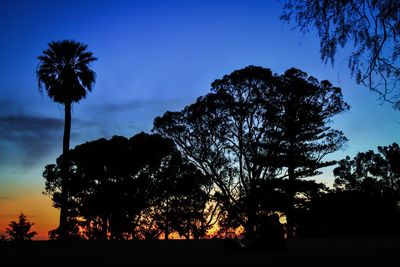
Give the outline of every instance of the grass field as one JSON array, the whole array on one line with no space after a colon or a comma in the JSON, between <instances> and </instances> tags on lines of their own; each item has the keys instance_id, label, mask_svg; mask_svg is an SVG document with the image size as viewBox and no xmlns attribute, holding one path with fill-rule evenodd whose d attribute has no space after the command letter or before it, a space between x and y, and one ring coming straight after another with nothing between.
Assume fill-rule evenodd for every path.
<instances>
[{"instance_id":1,"label":"grass field","mask_svg":"<svg viewBox=\"0 0 400 267\"><path fill-rule=\"evenodd\" d=\"M149 241L97 242L93 241L69 242L36 241L19 244L10 242L0 242L0 266L144 266L148 265L167 266L229 266L233 265L240 266L340 266L400 266L400 239L359 238L345 239L294 239L287 242L287 249L282 251L275 251L264 249L253 250L237 249L228 249L223 240L209 240L189 241L181 240L159 241Z\"/></svg>"}]
</instances>

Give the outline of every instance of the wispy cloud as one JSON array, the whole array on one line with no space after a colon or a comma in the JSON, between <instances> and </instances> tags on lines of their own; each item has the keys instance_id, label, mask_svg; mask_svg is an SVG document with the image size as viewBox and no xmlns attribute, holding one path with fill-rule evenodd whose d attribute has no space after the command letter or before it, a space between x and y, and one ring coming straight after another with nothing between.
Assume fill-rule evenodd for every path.
<instances>
[{"instance_id":1,"label":"wispy cloud","mask_svg":"<svg viewBox=\"0 0 400 267\"><path fill-rule=\"evenodd\" d=\"M37 115L37 113L32 114L27 106L17 101L2 99L0 102L0 165L14 165L21 164L28 167L32 167L57 150L56 157L60 154L62 146L62 139L64 124L63 118L57 118L50 116ZM178 99L128 99L124 102L102 102L91 107L89 112L84 115L87 117L79 117L80 114L74 114L71 136L71 145L87 141L91 138L96 138L100 136L104 136L109 137L115 134L130 135L135 132L144 130L148 128L147 124L151 124L155 114L165 111L183 103Z\"/></svg>"},{"instance_id":2,"label":"wispy cloud","mask_svg":"<svg viewBox=\"0 0 400 267\"><path fill-rule=\"evenodd\" d=\"M13 134L18 134L22 132L26 133L33 132L37 134L45 134L49 130L53 130L53 129L62 127L63 123L63 120L47 117L38 117L23 115L9 115L7 116L0 116L0 126L9 127L9 128Z\"/></svg>"},{"instance_id":3,"label":"wispy cloud","mask_svg":"<svg viewBox=\"0 0 400 267\"><path fill-rule=\"evenodd\" d=\"M30 165L34 164L43 158L54 146L62 132L63 128L63 120L49 117L45 117L26 115L13 114L11 115L0 115L0 161L10 161L12 155L21 163L26 165Z\"/></svg>"},{"instance_id":4,"label":"wispy cloud","mask_svg":"<svg viewBox=\"0 0 400 267\"><path fill-rule=\"evenodd\" d=\"M96 106L96 109L100 111L109 112L122 112L139 109L146 108L156 109L159 108L164 108L169 106L178 104L182 102L180 99L132 99L121 103L104 103L106 104Z\"/></svg>"}]
</instances>

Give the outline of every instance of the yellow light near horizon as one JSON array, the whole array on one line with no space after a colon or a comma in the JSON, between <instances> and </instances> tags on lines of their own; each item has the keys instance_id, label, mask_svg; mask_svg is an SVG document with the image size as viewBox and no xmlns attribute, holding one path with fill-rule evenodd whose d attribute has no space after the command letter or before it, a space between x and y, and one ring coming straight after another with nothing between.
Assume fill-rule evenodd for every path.
<instances>
[{"instance_id":1,"label":"yellow light near horizon","mask_svg":"<svg viewBox=\"0 0 400 267\"><path fill-rule=\"evenodd\" d=\"M279 217L279 222L282 224L287 224L287 222L286 215L282 214L280 214Z\"/></svg>"}]
</instances>

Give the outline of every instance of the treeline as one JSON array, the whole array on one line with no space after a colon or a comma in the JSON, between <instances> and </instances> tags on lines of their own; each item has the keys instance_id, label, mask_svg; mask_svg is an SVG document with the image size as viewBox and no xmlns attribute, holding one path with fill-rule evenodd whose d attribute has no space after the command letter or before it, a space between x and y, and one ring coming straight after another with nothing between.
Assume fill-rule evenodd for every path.
<instances>
[{"instance_id":1,"label":"treeline","mask_svg":"<svg viewBox=\"0 0 400 267\"><path fill-rule=\"evenodd\" d=\"M80 145L71 150L69 154L70 159L69 174L67 183L68 201L68 228L69 235L76 238L95 239L154 239L162 237L168 238L170 233L175 232L184 237L200 238L204 236L209 228L216 222L212 214L216 212L216 205L211 203L210 195L211 187L211 180L206 176L191 163L184 159L171 141L156 134L139 133L129 139L119 136L114 136L111 140L101 139ZM59 207L61 199L61 164L47 165L43 175L46 180L46 192L52 196L55 207ZM52 238L56 237L57 232L51 232ZM63 161L61 156L57 162Z\"/></svg>"},{"instance_id":2,"label":"treeline","mask_svg":"<svg viewBox=\"0 0 400 267\"><path fill-rule=\"evenodd\" d=\"M115 136L111 140L101 139L76 146L69 154L68 179L62 180L62 156L57 160L57 164L47 165L43 175L46 180L46 193L51 196L55 207L63 205L68 215L68 231L70 236L88 239L146 239L168 237L172 234L187 238L205 238L211 229L216 237L234 237L241 230L250 238L256 238L271 222L272 214L284 215L286 219L286 233L289 238L294 235L319 236L390 234L400 231L394 226L399 222L400 178L400 149L396 144L381 148L375 153L371 151L359 154L353 159L347 158L341 161L335 171L335 189L329 189L324 185L308 179L321 173L322 168L334 165L337 161L324 161L325 157L343 147L348 140L341 131L330 128L329 123L333 117L348 110L349 106L343 100L341 89L326 81L320 81L297 69L289 69L283 75L273 74L271 70L259 67L250 66L225 76L213 82L210 93L198 98L196 102L177 112L166 112L163 116L155 118L153 134L140 133L130 138ZM61 187L67 196L66 204L61 204ZM50 232L52 238L57 238L57 230Z\"/></svg>"}]
</instances>

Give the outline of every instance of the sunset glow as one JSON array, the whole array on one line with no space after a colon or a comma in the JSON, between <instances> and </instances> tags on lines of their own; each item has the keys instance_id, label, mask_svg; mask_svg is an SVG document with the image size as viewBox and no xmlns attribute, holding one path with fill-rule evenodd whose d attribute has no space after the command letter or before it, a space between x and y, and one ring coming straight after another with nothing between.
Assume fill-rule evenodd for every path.
<instances>
[{"instance_id":1,"label":"sunset glow","mask_svg":"<svg viewBox=\"0 0 400 267\"><path fill-rule=\"evenodd\" d=\"M120 135L129 138L142 131L149 133L153 127L154 118L163 114L168 110L177 112L209 92L211 82L235 70L251 65L269 68L279 74L292 67L299 68L320 80L326 79L343 90L343 96L352 109L335 118L331 125L342 131L349 141L345 148L329 155L329 159L339 160L348 155L352 157L358 152L400 142L400 113L387 104L377 100L377 95L356 83L347 68L347 48L341 50L334 66L322 64L319 52L319 41L315 32L305 35L291 30L292 26L283 23L279 19L282 10L280 1L157 1L46 1L13 1L7 0L0 3L0 22L3 40L0 44L0 234L5 232L10 221L16 220L21 212L25 214L30 222L35 223L33 230L38 232L37 240L47 240L49 231L58 227L60 211L53 207L50 197L43 194L45 183L42 174L46 165L53 163L62 152L64 117L64 107L51 101L44 92L39 91L36 73L38 57L51 41L70 39L84 42L98 59L92 66L98 76L92 92L83 100L72 108L71 148L88 141ZM329 186L333 184L332 166L314 179ZM282 216L279 221L286 224L286 217ZM216 226L209 232L215 232Z\"/></svg>"}]
</instances>

